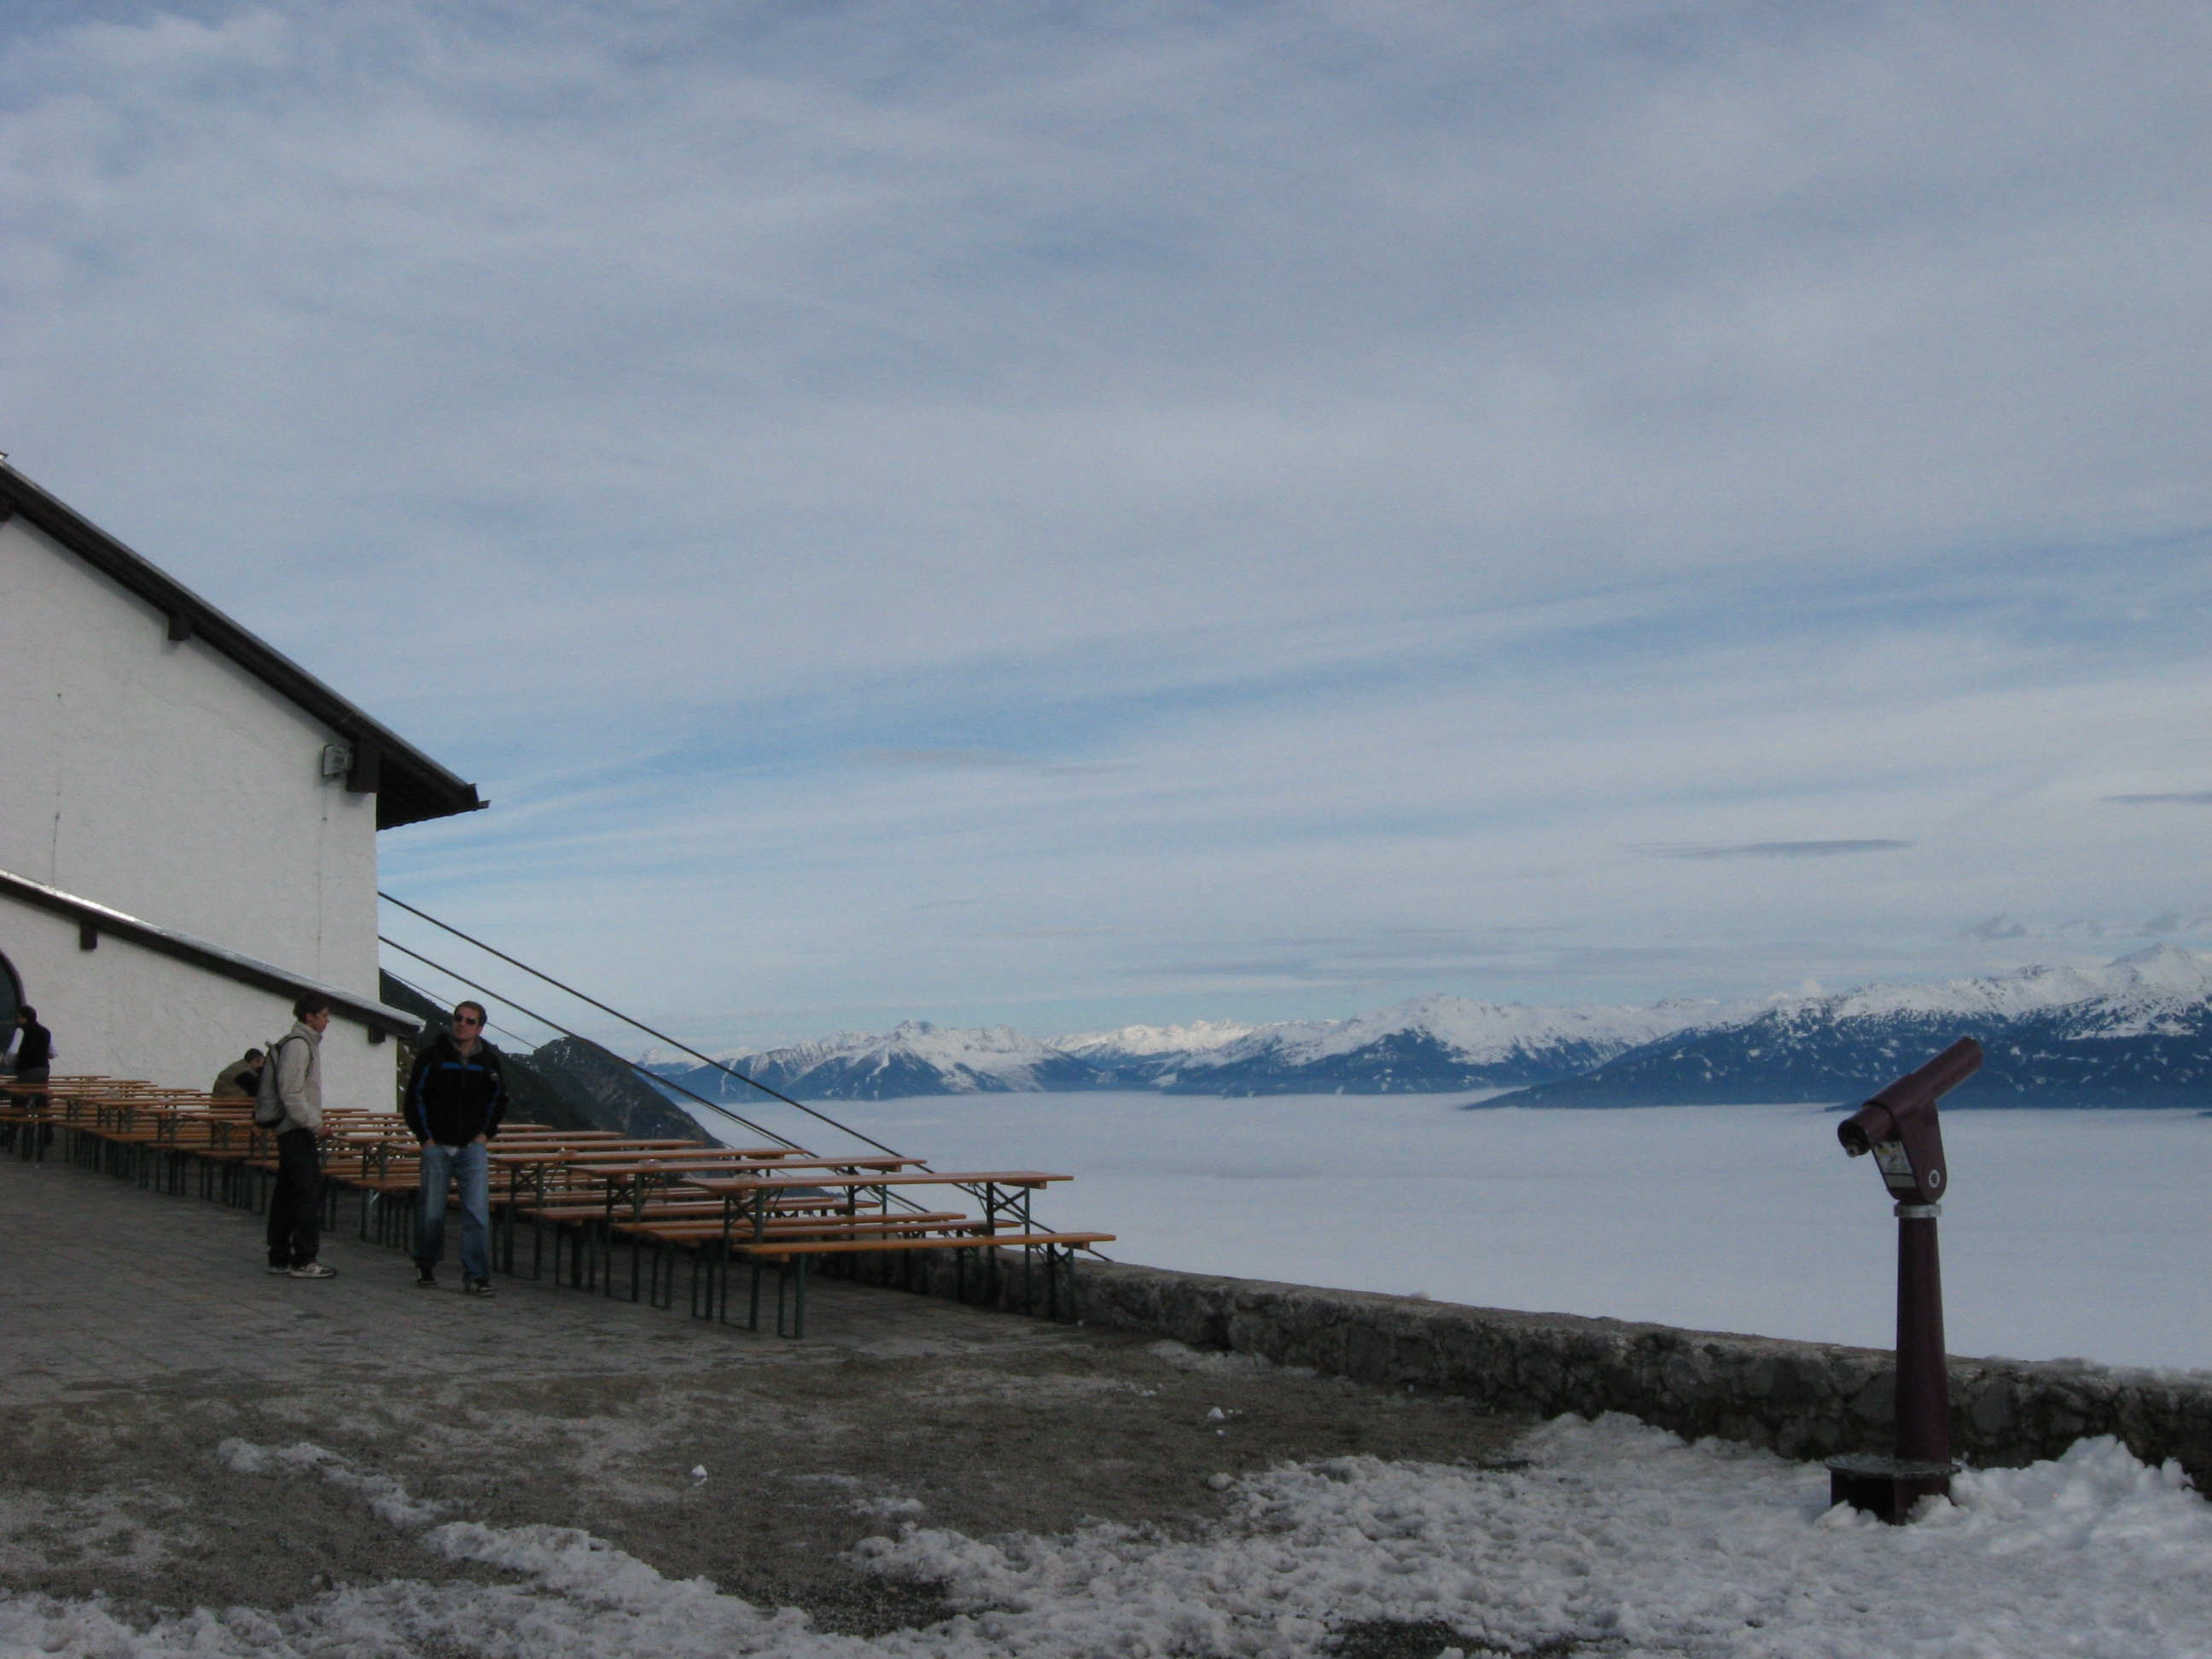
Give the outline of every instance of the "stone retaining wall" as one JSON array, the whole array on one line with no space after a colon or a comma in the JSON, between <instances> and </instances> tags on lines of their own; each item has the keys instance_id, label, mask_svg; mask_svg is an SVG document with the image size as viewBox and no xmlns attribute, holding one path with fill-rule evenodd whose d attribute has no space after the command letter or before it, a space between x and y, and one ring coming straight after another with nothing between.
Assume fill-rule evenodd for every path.
<instances>
[{"instance_id":1,"label":"stone retaining wall","mask_svg":"<svg viewBox=\"0 0 2212 1659\"><path fill-rule=\"evenodd\" d=\"M1810 1460L1844 1451L1888 1451L1893 1419L1893 1358L1889 1352L1559 1315L1486 1309L1415 1298L1186 1273L1132 1265L1083 1261L1059 1288L1061 1311L1097 1325L1140 1331L1387 1386L1408 1386L1465 1395L1500 1411L1535 1414L1624 1413L1692 1438L1713 1434ZM2080 1437L2113 1434L2148 1463L2176 1458L2203 1490L2212 1491L2212 1373L2156 1373L2077 1363L1954 1358L1949 1363L1955 1451L1968 1462L1992 1467L2058 1455ZM1018 1255L1004 1260L992 1300L1013 1310L1045 1314L1043 1273L1033 1271L1025 1296ZM951 1263L935 1259L895 1263L884 1279L943 1296L955 1291ZM979 1300L983 1276L971 1267L964 1289Z\"/></svg>"}]
</instances>

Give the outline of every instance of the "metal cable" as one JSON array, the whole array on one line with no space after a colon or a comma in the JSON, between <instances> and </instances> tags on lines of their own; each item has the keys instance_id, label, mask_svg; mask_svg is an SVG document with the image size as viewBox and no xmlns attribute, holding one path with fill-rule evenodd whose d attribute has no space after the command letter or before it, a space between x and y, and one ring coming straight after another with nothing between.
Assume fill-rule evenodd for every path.
<instances>
[{"instance_id":1,"label":"metal cable","mask_svg":"<svg viewBox=\"0 0 2212 1659\"><path fill-rule=\"evenodd\" d=\"M487 1033L495 1032L513 1042L518 1050L532 1051L540 1045L538 1040L492 1022L487 1014L483 1029ZM434 1006L440 1004L441 999L432 994L427 988L390 971L388 968L380 968L380 972Z\"/></svg>"},{"instance_id":2,"label":"metal cable","mask_svg":"<svg viewBox=\"0 0 2212 1659\"><path fill-rule=\"evenodd\" d=\"M890 1156L905 1156L883 1143L763 1084L537 969L380 890L379 896L405 911L573 996L720 1072Z\"/></svg>"},{"instance_id":3,"label":"metal cable","mask_svg":"<svg viewBox=\"0 0 2212 1659\"><path fill-rule=\"evenodd\" d=\"M653 1084L669 1087L755 1132L796 1151L811 1150L773 1130L757 1124L722 1105L653 1074L639 1062L626 1059L550 1018L381 934L380 941L462 984L542 1023L649 1079Z\"/></svg>"},{"instance_id":4,"label":"metal cable","mask_svg":"<svg viewBox=\"0 0 2212 1659\"><path fill-rule=\"evenodd\" d=\"M380 941L460 983L544 1024L647 1078L649 1084L669 1088L733 1121L793 1150L808 1153L811 1150L676 1083L659 1078L639 1062L626 1059L548 1018L380 933ZM886 1200L912 1212L921 1213L927 1206L902 1194L885 1189ZM963 1183L960 1189L974 1194L975 1188ZM432 1001L420 988L411 988ZM913 1161L925 1170L929 1166Z\"/></svg>"}]
</instances>

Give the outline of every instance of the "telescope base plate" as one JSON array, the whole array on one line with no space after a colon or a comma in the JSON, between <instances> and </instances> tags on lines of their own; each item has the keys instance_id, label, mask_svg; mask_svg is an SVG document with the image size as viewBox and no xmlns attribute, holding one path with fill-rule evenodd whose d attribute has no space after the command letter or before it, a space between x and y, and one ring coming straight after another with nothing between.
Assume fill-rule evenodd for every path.
<instances>
[{"instance_id":1,"label":"telescope base plate","mask_svg":"<svg viewBox=\"0 0 2212 1659\"><path fill-rule=\"evenodd\" d=\"M1890 1524L1905 1524L1921 1498L1948 1495L1951 1478L1959 1468L1955 1463L1909 1461L1877 1454L1850 1454L1826 1460L1830 1474L1832 1504L1847 1503Z\"/></svg>"}]
</instances>

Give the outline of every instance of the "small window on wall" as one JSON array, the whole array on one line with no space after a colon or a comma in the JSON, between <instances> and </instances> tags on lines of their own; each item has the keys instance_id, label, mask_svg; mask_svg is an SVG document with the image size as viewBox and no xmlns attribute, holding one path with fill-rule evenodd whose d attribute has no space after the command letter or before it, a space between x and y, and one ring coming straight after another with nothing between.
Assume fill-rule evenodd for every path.
<instances>
[{"instance_id":1,"label":"small window on wall","mask_svg":"<svg viewBox=\"0 0 2212 1659\"><path fill-rule=\"evenodd\" d=\"M22 988L19 978L4 955L0 955L0 1020L4 1020L4 1024L0 1024L0 1048L4 1048L12 1039L17 1013L22 1001Z\"/></svg>"}]
</instances>

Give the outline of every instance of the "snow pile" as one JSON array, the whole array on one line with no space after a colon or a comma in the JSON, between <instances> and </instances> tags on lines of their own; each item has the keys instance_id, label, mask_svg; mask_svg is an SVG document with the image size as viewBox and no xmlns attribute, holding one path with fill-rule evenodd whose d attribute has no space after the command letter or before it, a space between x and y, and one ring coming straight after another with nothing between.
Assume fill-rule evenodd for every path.
<instances>
[{"instance_id":1,"label":"snow pile","mask_svg":"<svg viewBox=\"0 0 2212 1659\"><path fill-rule=\"evenodd\" d=\"M1914 1525L1893 1528L1826 1504L1822 1469L1709 1440L1692 1446L1626 1419L1567 1419L1529 1436L1525 1464L1485 1469L1345 1458L1227 1482L1227 1520L1197 1540L1096 1523L1064 1536L986 1541L912 1525L858 1552L873 1571L940 1583L963 1613L942 1624L866 1641L813 1632L802 1612L764 1612L698 1579L671 1581L639 1559L575 1528L451 1522L422 1534L431 1552L507 1571L520 1582L347 1587L279 1613L205 1610L138 1627L101 1604L0 1598L0 1651L90 1659L263 1659L431 1651L502 1659L697 1659L746 1654L810 1659L1115 1659L1173 1654L1285 1659L1326 1654L1343 1626L1381 1620L1456 1630L1464 1654L1547 1651L1736 1659L2180 1659L2212 1651L2212 1510L2172 1467L2148 1469L2112 1440L2081 1442L2060 1461L1962 1476L1954 1502L1931 1502Z\"/></svg>"},{"instance_id":2,"label":"snow pile","mask_svg":"<svg viewBox=\"0 0 2212 1659\"><path fill-rule=\"evenodd\" d=\"M2137 1659L2212 1652L2212 1511L2172 1467L2151 1471L2112 1441L2082 1442L2058 1462L1969 1476L1917 1525L1894 1529L1846 1510L1826 1510L1825 1471L1718 1442L1690 1446L1623 1418L1561 1420L1531 1437L1528 1468L1487 1471L1351 1459L1277 1470L1240 1485L1231 1524L1203 1542L1166 1542L1108 1526L1000 1547L918 1528L872 1552L879 1568L945 1581L984 1636L1012 1653L1318 1654L1335 1626L1372 1620L1443 1624L1463 1632L1469 1649L1520 1651L1547 1644L1585 1643L1607 1654L1686 1653L1808 1659L1865 1656L2105 1656Z\"/></svg>"}]
</instances>

